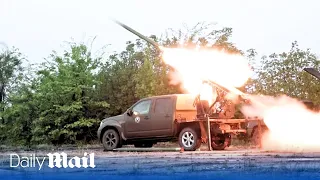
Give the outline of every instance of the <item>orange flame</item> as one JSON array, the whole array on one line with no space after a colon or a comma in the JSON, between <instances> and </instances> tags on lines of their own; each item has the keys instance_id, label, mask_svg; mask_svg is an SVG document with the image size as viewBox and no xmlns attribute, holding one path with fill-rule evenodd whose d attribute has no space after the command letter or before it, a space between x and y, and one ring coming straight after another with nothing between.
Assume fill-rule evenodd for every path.
<instances>
[{"instance_id":1,"label":"orange flame","mask_svg":"<svg viewBox=\"0 0 320 180\"><path fill-rule=\"evenodd\" d=\"M197 94L201 93L201 97L212 102L212 99L216 98L212 91L207 87L202 84L203 80L210 80L223 86L233 88L242 86L248 79L252 73L247 61L245 57L237 54L229 54L223 51L213 50L208 50L176 48L168 48L160 47L163 51L162 55L164 62L174 68L176 72L171 73L171 83L174 84L181 83L184 90L188 93L193 94Z\"/></svg>"}]
</instances>

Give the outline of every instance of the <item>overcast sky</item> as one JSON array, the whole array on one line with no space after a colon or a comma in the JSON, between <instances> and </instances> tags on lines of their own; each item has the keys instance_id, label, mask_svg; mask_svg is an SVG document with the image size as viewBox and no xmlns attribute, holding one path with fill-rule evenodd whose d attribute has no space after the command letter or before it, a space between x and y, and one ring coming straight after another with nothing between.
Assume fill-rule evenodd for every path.
<instances>
[{"instance_id":1,"label":"overcast sky","mask_svg":"<svg viewBox=\"0 0 320 180\"><path fill-rule=\"evenodd\" d=\"M33 62L40 62L54 50L59 50L64 41L69 41L72 37L77 41L85 41L97 35L94 45L95 50L111 43L107 51L122 51L127 40L133 40L138 38L109 20L110 16L132 27L145 35L155 34L160 36L167 28L179 28L184 24L192 26L201 21L215 22L222 26L232 27L234 32L232 40L241 49L255 48L261 54L268 54L274 52L282 52L290 49L291 42L297 40L302 48L311 48L315 53L320 53L320 15L319 11L320 1L314 0L208 0L187 1L171 0L154 1L149 0L118 0L114 1L108 0L0 0L0 42L4 42L9 46L16 46Z\"/></svg>"}]
</instances>

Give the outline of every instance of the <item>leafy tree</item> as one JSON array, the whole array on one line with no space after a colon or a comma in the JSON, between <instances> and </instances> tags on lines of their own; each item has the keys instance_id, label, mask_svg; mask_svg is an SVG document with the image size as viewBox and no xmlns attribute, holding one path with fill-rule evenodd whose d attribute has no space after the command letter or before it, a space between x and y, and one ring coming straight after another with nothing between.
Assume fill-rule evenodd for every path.
<instances>
[{"instance_id":1,"label":"leafy tree","mask_svg":"<svg viewBox=\"0 0 320 180\"><path fill-rule=\"evenodd\" d=\"M36 91L35 98L37 99L40 115L33 123L33 136L32 141L37 143L42 142L50 142L54 144L69 143L73 143L79 140L89 141L95 137L97 126L98 128L99 120L93 112L93 108L100 107L106 108L110 105L105 102L100 102L94 101L96 87L99 83L96 79L94 72L100 65L100 58L93 58L90 51L88 49L84 44L70 44L70 51L67 51L61 56L56 53L51 55L51 61L50 61L43 65L43 69L38 71L39 77L38 79L39 83Z\"/></svg>"},{"instance_id":2,"label":"leafy tree","mask_svg":"<svg viewBox=\"0 0 320 180\"><path fill-rule=\"evenodd\" d=\"M198 23L190 29L190 28L186 26L185 29L179 29L178 31L170 29L167 32L165 38L161 39L163 45L167 47L180 47L193 48L197 47L206 48L210 48L218 50L223 50L228 53L235 53L244 54L242 50L238 49L230 40L233 30L229 27L225 27L218 30L215 24L209 24L202 22Z\"/></svg>"},{"instance_id":3,"label":"leafy tree","mask_svg":"<svg viewBox=\"0 0 320 180\"><path fill-rule=\"evenodd\" d=\"M38 117L38 105L34 98L34 94L32 89L32 85L21 85L16 92L10 94L9 101L11 105L7 107L3 114L4 125L2 131L1 136L1 140L8 143L12 145L24 145L29 147L31 146L32 132L32 121Z\"/></svg>"},{"instance_id":4,"label":"leafy tree","mask_svg":"<svg viewBox=\"0 0 320 180\"><path fill-rule=\"evenodd\" d=\"M6 49L2 52L0 54L0 104L6 103L5 102L7 94L14 86L17 79L21 77L22 65L23 58L22 55L17 48L12 48L14 49Z\"/></svg>"},{"instance_id":5,"label":"leafy tree","mask_svg":"<svg viewBox=\"0 0 320 180\"><path fill-rule=\"evenodd\" d=\"M300 49L296 41L292 43L292 46L289 52L285 52L278 54L274 53L268 56L263 56L262 59L260 68L256 70L257 77L254 81L254 85L255 93L258 93L267 95L276 96L281 94L285 94L295 98L302 99L312 100L316 103L320 103L320 90L319 81L303 70L303 68L308 67L312 67L318 69L320 68L320 62L316 55L311 52L310 49L304 50Z\"/></svg>"},{"instance_id":6,"label":"leafy tree","mask_svg":"<svg viewBox=\"0 0 320 180\"><path fill-rule=\"evenodd\" d=\"M7 140L7 137L10 137L10 128L9 124L12 124L15 119L6 119L8 112L12 112L11 111L8 106L12 105L10 101L10 93L13 93L17 91L21 82L23 75L23 71L22 64L24 60L22 55L16 47L11 49L7 48L3 50L0 54L0 142L3 142Z\"/></svg>"},{"instance_id":7,"label":"leafy tree","mask_svg":"<svg viewBox=\"0 0 320 180\"><path fill-rule=\"evenodd\" d=\"M102 83L98 88L100 99L108 102L113 105L108 109L106 109L100 113L101 117L116 115L122 113L135 102L142 98L155 95L165 94L172 91L177 92L168 85L169 80L166 75L166 68L164 64L160 62L160 59L155 49L141 42L141 40L137 40L136 42L127 42L126 50L118 54L111 55L108 60L101 69L99 73L99 77Z\"/></svg>"}]
</instances>

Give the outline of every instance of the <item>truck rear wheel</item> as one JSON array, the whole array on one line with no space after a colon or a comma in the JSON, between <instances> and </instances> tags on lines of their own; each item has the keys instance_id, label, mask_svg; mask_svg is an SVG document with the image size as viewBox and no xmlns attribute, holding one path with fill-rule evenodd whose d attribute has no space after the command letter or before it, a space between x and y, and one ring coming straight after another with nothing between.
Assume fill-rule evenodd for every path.
<instances>
[{"instance_id":1,"label":"truck rear wheel","mask_svg":"<svg viewBox=\"0 0 320 180\"><path fill-rule=\"evenodd\" d=\"M201 145L201 140L198 134L194 129L187 127L182 130L179 135L179 143L180 147L184 149L186 151L194 151L200 147Z\"/></svg>"},{"instance_id":2,"label":"truck rear wheel","mask_svg":"<svg viewBox=\"0 0 320 180\"><path fill-rule=\"evenodd\" d=\"M109 151L113 150L119 147L120 145L120 138L118 133L113 129L109 129L105 131L103 135L102 141L104 148L104 150Z\"/></svg>"}]
</instances>

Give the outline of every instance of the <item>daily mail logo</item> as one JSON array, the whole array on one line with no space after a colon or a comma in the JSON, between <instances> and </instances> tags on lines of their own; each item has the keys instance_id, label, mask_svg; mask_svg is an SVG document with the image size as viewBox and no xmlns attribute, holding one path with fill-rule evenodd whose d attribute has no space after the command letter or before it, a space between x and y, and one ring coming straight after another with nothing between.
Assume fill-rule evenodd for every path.
<instances>
[{"instance_id":1,"label":"daily mail logo","mask_svg":"<svg viewBox=\"0 0 320 180\"><path fill-rule=\"evenodd\" d=\"M39 170L41 170L43 166L45 161L48 160L48 167L51 168L55 168L53 167L60 168L95 168L94 156L94 152L89 154L85 152L83 157L73 156L75 157L69 158L68 159L68 155L66 153L62 152L63 153L48 153L47 156L43 157L38 157L34 154L33 154L29 156L23 156L21 157L17 154L10 154L10 167L14 167L31 168L39 167Z\"/></svg>"}]
</instances>

